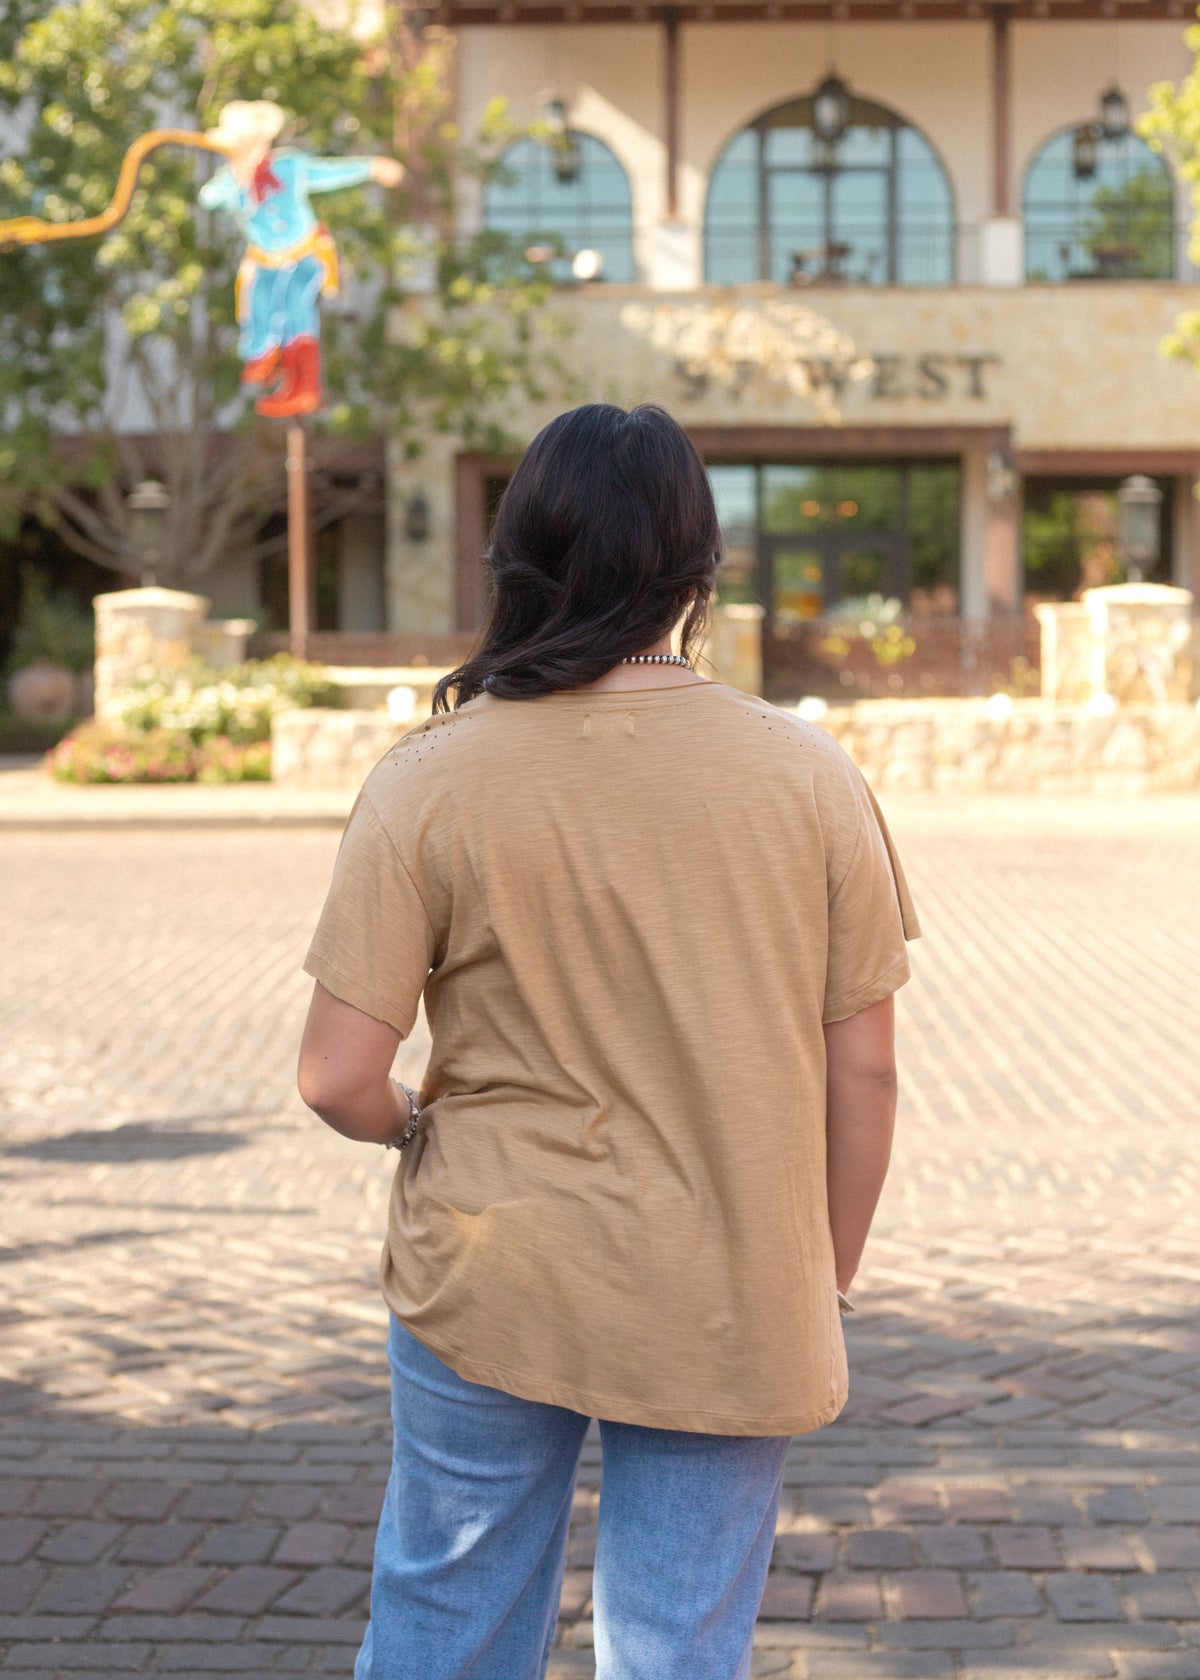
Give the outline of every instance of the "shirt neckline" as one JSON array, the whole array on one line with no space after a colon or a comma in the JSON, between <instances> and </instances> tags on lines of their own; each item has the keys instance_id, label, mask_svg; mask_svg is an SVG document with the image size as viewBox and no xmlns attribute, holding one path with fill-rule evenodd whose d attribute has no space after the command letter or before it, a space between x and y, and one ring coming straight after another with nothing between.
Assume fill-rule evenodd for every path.
<instances>
[{"instance_id":1,"label":"shirt neckline","mask_svg":"<svg viewBox=\"0 0 1200 1680\"><path fill-rule=\"evenodd\" d=\"M727 685L714 680L704 679L698 682L676 684L659 687L597 690L588 692L576 690L558 690L524 700L508 700L484 690L478 698L497 704L523 706L547 705L584 707L591 708L679 703L689 696L707 690L727 690Z\"/></svg>"}]
</instances>

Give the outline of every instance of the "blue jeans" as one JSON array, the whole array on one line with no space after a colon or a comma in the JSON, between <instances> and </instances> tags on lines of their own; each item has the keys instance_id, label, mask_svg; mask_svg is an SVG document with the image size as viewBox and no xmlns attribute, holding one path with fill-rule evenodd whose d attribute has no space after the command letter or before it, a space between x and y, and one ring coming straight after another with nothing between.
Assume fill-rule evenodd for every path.
<instances>
[{"instance_id":1,"label":"blue jeans","mask_svg":"<svg viewBox=\"0 0 1200 1680\"><path fill-rule=\"evenodd\" d=\"M542 1680L554 1637L576 1467L590 1419L567 1409L522 1399L460 1378L393 1318L388 1339L393 1395L394 1456L376 1542L369 1625L355 1665L354 1680ZM667 1430L601 1420L603 1472L593 1594L597 1680L744 1680L749 1675L753 1631L772 1552L787 1437L736 1437Z\"/></svg>"}]
</instances>

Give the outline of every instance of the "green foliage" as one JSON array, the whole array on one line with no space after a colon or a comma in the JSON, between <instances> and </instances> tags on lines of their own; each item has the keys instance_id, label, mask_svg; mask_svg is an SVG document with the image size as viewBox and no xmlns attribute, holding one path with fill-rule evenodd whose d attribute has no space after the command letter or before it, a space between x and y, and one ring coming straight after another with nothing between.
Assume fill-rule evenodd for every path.
<instances>
[{"instance_id":1,"label":"green foliage","mask_svg":"<svg viewBox=\"0 0 1200 1680\"><path fill-rule=\"evenodd\" d=\"M68 734L48 756L48 766L56 781L79 784L103 784L266 781L270 779L270 749L267 743L236 743L218 736L198 745L186 730L159 728L137 731L90 721Z\"/></svg>"},{"instance_id":2,"label":"green foliage","mask_svg":"<svg viewBox=\"0 0 1200 1680\"><path fill-rule=\"evenodd\" d=\"M1095 192L1082 242L1100 274L1108 271L1127 279L1158 279L1170 276L1173 270L1173 243L1174 237L1172 184L1158 165L1147 165L1129 176L1120 186L1099 186Z\"/></svg>"},{"instance_id":3,"label":"green foliage","mask_svg":"<svg viewBox=\"0 0 1200 1680\"><path fill-rule=\"evenodd\" d=\"M289 140L322 154L391 154L399 143L409 177L396 192L357 188L321 198L351 284L324 319L328 426L354 436L385 430L414 455L432 430L452 430L488 449L505 441L495 415L514 386L536 392L552 364L534 326L548 286L513 253L497 267L494 238L462 243L452 234L454 179L487 176L516 132L498 103L488 108L478 140L468 145L446 119L444 45L436 30L415 56L355 40L305 0L18 0L0 22L0 121L12 136L0 156L0 218L30 214L61 222L99 213L109 202L127 146L141 133L165 126L209 128L228 99L269 98L294 115ZM198 210L196 194L218 159L193 147L155 150L142 169L129 215L103 238L58 241L0 252L0 530L32 508L80 552L117 570L138 569L122 489L147 476L163 477L172 498L166 573L181 584L201 576L230 549L254 540L265 513L282 501L278 426L258 419L239 380L233 283L242 243L232 217ZM120 427L132 404L148 413L156 437L151 449ZM417 270L429 258L437 274L434 296L412 296ZM211 437L219 430L227 445L214 454ZM63 432L71 433L70 450L54 447ZM114 322L125 338L114 354Z\"/></svg>"},{"instance_id":4,"label":"green foliage","mask_svg":"<svg viewBox=\"0 0 1200 1680\"><path fill-rule=\"evenodd\" d=\"M210 668L197 661L180 671L149 670L133 685L110 699L107 715L130 734L165 731L181 733L197 744L219 738L241 745L269 741L271 720L277 713L299 707L337 705L340 691L328 681L323 669L281 654L267 661L250 661L237 667Z\"/></svg>"},{"instance_id":5,"label":"green foliage","mask_svg":"<svg viewBox=\"0 0 1200 1680\"><path fill-rule=\"evenodd\" d=\"M77 673L91 668L94 655L93 616L81 608L77 600L65 590L50 594L42 573L30 564L21 569L21 602L16 630L13 634L8 669L15 671L41 660L54 661Z\"/></svg>"},{"instance_id":6,"label":"green foliage","mask_svg":"<svg viewBox=\"0 0 1200 1680\"><path fill-rule=\"evenodd\" d=\"M1169 82L1157 83L1150 89L1151 107L1135 124L1136 130L1156 152L1166 154L1181 177L1189 184L1192 213L1189 254L1193 262L1200 262L1200 25L1193 24L1185 31L1184 39L1195 60L1191 69L1179 86ZM1163 353L1173 358L1187 360L1200 369L1200 311L1187 311L1179 317L1174 332L1163 341Z\"/></svg>"}]
</instances>

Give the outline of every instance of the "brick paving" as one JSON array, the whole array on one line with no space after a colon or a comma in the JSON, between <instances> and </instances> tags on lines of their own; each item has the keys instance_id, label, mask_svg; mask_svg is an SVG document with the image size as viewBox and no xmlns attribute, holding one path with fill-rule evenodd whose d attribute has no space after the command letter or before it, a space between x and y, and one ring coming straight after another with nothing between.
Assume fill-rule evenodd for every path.
<instances>
[{"instance_id":1,"label":"brick paving","mask_svg":"<svg viewBox=\"0 0 1200 1680\"><path fill-rule=\"evenodd\" d=\"M1194 981L1200 962L1200 831L1196 802L1163 800L1122 806L1001 801L898 806L892 813L928 929L901 998L903 1096L895 1163L848 1329L854 1396L838 1423L793 1445L753 1673L809 1680L1054 1680L1068 1676L1177 1680L1200 1678L1200 1167ZM297 968L337 843L332 829L128 830L0 833L0 869L9 904L0 1015L0 1675L46 1679L83 1673L348 1677L364 1616L373 1526L387 1461L387 1416L375 1267L389 1173L382 1152L346 1145L304 1114L289 1086L307 983ZM592 1441L582 1460L553 1680L590 1675L590 1573L600 1469ZM418 1073L423 1046L413 1039L405 1076Z\"/></svg>"}]
</instances>

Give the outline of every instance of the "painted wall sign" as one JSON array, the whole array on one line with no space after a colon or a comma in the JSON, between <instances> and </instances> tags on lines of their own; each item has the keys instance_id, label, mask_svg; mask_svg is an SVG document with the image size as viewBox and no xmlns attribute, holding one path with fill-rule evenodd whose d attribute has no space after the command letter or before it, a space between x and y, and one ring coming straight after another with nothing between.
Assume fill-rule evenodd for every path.
<instances>
[{"instance_id":1,"label":"painted wall sign","mask_svg":"<svg viewBox=\"0 0 1200 1680\"><path fill-rule=\"evenodd\" d=\"M949 352L929 351L912 354L877 351L860 356L799 358L799 369L812 397L839 400L858 393L869 400L890 401L912 399L923 402L960 399L987 400L989 373L1003 362L1000 355L990 352ZM673 364L685 400L701 400L717 384L703 368L678 357ZM720 388L738 398L762 370L756 359L735 361L731 373L719 381Z\"/></svg>"}]
</instances>

